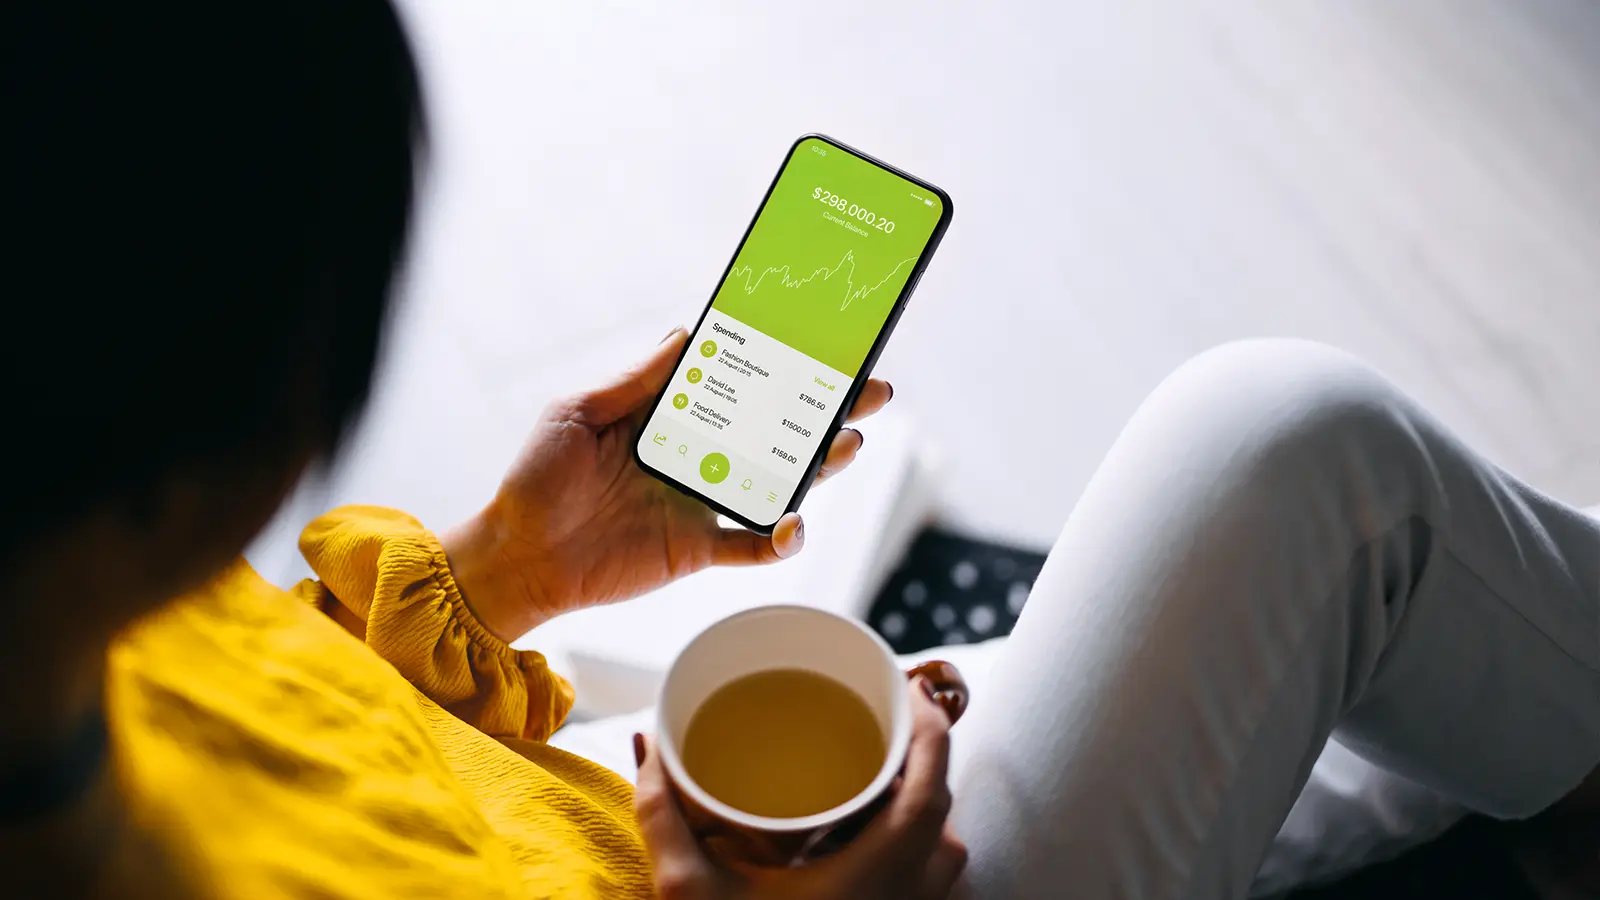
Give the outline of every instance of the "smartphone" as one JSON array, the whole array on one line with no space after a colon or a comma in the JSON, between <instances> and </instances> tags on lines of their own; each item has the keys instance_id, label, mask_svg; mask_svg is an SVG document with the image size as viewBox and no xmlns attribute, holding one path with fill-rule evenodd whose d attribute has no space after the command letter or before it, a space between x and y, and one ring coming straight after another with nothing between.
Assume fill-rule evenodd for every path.
<instances>
[{"instance_id":1,"label":"smartphone","mask_svg":"<svg viewBox=\"0 0 1600 900\"><path fill-rule=\"evenodd\" d=\"M827 137L813 133L794 142L699 320L667 386L656 399L635 445L635 460L647 472L753 531L768 535L781 516L799 506L950 222L953 205L944 190Z\"/></svg>"}]
</instances>

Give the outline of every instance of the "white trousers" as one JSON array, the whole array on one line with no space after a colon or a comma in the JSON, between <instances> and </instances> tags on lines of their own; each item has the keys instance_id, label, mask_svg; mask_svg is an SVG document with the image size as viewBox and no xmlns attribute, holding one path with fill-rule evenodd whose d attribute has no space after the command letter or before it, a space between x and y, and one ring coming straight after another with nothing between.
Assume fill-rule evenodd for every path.
<instances>
[{"instance_id":1,"label":"white trousers","mask_svg":"<svg viewBox=\"0 0 1600 900\"><path fill-rule=\"evenodd\" d=\"M1141 406L1074 509L1002 654L958 730L955 826L971 850L965 894L972 897L1170 900L1244 897L1304 869L1315 821L1289 819L1303 834L1279 833L1331 735L1362 785L1446 822L1456 806L1501 817L1531 816L1572 790L1600 761L1600 525L1521 484L1479 457L1373 371L1340 352L1298 341L1262 341L1230 345L1203 355L1177 371ZM1325 806L1341 788L1332 776L1301 807Z\"/></svg>"},{"instance_id":2,"label":"white trousers","mask_svg":"<svg viewBox=\"0 0 1600 900\"><path fill-rule=\"evenodd\" d=\"M954 732L955 826L971 850L961 895L975 898L1206 900L1266 894L1334 875L1432 837L1469 809L1507 818L1533 815L1571 790L1600 762L1600 525L1517 482L1468 449L1390 384L1347 355L1301 341L1258 341L1219 347L1179 369L1140 408L1075 507L1009 640L928 652L961 665L973 686L973 706ZM553 742L633 776L627 738L651 723L648 713L564 728Z\"/></svg>"}]
</instances>

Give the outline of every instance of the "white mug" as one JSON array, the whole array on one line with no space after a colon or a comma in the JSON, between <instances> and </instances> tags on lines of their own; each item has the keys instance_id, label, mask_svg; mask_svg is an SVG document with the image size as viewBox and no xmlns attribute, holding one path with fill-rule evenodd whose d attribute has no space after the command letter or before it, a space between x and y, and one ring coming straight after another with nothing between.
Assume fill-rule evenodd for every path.
<instances>
[{"instance_id":1,"label":"white mug","mask_svg":"<svg viewBox=\"0 0 1600 900\"><path fill-rule=\"evenodd\" d=\"M791 865L836 848L867 823L888 799L889 787L904 767L911 731L911 710L905 687L907 677L925 676L933 684L936 699L954 724L968 705L967 686L953 665L935 660L902 672L889 645L862 623L811 607L778 604L738 613L711 625L682 650L667 672L658 705L656 737L661 759L692 828L709 851L726 858L768 865ZM860 793L831 809L804 817L776 818L751 814L721 802L695 783L682 764L681 747L693 715L716 690L744 676L773 669L802 669L825 675L850 689L867 704L883 732L887 752L877 775Z\"/></svg>"}]
</instances>

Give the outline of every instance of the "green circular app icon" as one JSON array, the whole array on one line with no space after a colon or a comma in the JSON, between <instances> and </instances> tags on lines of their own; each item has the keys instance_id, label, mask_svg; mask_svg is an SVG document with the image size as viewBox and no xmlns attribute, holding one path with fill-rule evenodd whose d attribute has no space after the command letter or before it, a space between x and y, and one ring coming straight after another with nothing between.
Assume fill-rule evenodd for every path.
<instances>
[{"instance_id":1,"label":"green circular app icon","mask_svg":"<svg viewBox=\"0 0 1600 900\"><path fill-rule=\"evenodd\" d=\"M692 384L697 384L702 380L703 374L699 368L691 368L687 373L687 380Z\"/></svg>"},{"instance_id":2,"label":"green circular app icon","mask_svg":"<svg viewBox=\"0 0 1600 900\"><path fill-rule=\"evenodd\" d=\"M700 346L700 352L702 356L709 358L715 355L717 350L717 346L714 341L706 340Z\"/></svg>"},{"instance_id":3,"label":"green circular app icon","mask_svg":"<svg viewBox=\"0 0 1600 900\"><path fill-rule=\"evenodd\" d=\"M688 398L686 394L680 393L675 395L672 401L673 406L678 409L684 409L688 404Z\"/></svg>"},{"instance_id":4,"label":"green circular app icon","mask_svg":"<svg viewBox=\"0 0 1600 900\"><path fill-rule=\"evenodd\" d=\"M705 456L700 463L700 473L703 479L709 483L716 484L726 479L730 470L729 458L720 453L713 452Z\"/></svg>"}]
</instances>

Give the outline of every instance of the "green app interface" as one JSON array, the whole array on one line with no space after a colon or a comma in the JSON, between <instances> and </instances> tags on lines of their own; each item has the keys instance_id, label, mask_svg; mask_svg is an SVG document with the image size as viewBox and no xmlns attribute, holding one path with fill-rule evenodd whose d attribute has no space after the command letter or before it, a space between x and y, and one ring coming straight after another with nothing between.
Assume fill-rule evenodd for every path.
<instances>
[{"instance_id":1,"label":"green app interface","mask_svg":"<svg viewBox=\"0 0 1600 900\"><path fill-rule=\"evenodd\" d=\"M926 249L945 211L940 195L824 140L808 138L795 146L711 303L669 390L652 415L639 441L640 456L651 466L757 522L771 524L782 514Z\"/></svg>"},{"instance_id":2,"label":"green app interface","mask_svg":"<svg viewBox=\"0 0 1600 900\"><path fill-rule=\"evenodd\" d=\"M941 199L911 182L825 142L813 139L798 144L714 301L712 306L852 378L856 375L929 240L942 212Z\"/></svg>"}]
</instances>

